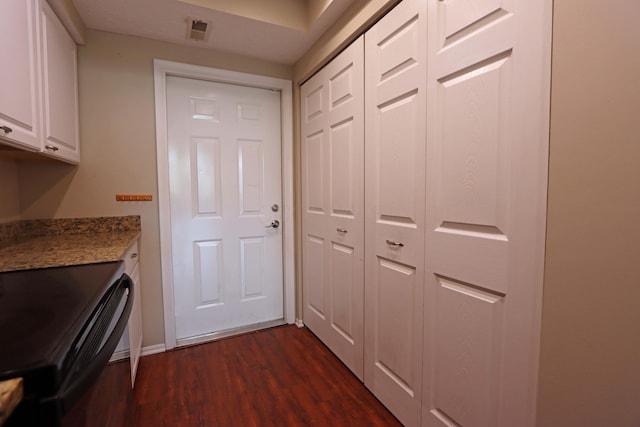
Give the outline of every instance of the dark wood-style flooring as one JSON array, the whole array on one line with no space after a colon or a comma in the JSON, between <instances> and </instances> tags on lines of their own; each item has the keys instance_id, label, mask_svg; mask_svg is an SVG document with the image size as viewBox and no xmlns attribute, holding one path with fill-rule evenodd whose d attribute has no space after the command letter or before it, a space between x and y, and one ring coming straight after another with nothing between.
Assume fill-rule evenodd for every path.
<instances>
[{"instance_id":1,"label":"dark wood-style flooring","mask_svg":"<svg viewBox=\"0 0 640 427\"><path fill-rule=\"evenodd\" d=\"M174 427L211 426L239 427L264 426L401 426L399 422L331 352L308 329L287 325L224 339L218 341L144 357L140 362L134 397L135 425L139 427L170 426Z\"/></svg>"}]
</instances>

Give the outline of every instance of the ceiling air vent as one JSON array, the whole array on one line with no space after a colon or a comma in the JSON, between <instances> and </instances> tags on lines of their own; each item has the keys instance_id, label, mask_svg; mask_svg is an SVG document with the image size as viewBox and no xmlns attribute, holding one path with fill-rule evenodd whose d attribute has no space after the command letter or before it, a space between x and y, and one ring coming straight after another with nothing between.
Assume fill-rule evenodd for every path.
<instances>
[{"instance_id":1,"label":"ceiling air vent","mask_svg":"<svg viewBox=\"0 0 640 427\"><path fill-rule=\"evenodd\" d=\"M187 39L198 41L207 41L209 37L210 30L211 24L209 21L199 20L201 19L187 18Z\"/></svg>"}]
</instances>

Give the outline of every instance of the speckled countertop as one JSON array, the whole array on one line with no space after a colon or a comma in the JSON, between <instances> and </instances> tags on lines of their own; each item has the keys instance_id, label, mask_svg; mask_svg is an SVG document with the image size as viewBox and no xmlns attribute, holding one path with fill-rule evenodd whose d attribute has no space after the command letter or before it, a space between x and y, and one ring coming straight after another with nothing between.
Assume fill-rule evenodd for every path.
<instances>
[{"instance_id":1,"label":"speckled countertop","mask_svg":"<svg viewBox=\"0 0 640 427\"><path fill-rule=\"evenodd\" d=\"M120 260L128 248L140 234L140 216L127 216L125 217L107 217L72 219L28 220L15 223L0 225L0 272L74 265Z\"/></svg>"}]
</instances>

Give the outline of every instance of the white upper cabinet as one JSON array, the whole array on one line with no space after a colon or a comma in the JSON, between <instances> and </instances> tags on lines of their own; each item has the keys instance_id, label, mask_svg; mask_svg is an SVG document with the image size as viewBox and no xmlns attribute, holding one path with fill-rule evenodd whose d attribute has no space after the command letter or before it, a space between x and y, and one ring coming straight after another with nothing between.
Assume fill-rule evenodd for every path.
<instances>
[{"instance_id":1,"label":"white upper cabinet","mask_svg":"<svg viewBox=\"0 0 640 427\"><path fill-rule=\"evenodd\" d=\"M3 11L0 15L0 50L6 60L0 70L0 142L17 147L40 152L70 163L79 163L77 64L77 46L45 0L3 0Z\"/></svg>"},{"instance_id":2,"label":"white upper cabinet","mask_svg":"<svg viewBox=\"0 0 640 427\"><path fill-rule=\"evenodd\" d=\"M62 24L45 1L41 3L41 33L44 128L43 153L73 163L79 162L78 111L77 68L77 49L76 45Z\"/></svg>"},{"instance_id":3,"label":"white upper cabinet","mask_svg":"<svg viewBox=\"0 0 640 427\"><path fill-rule=\"evenodd\" d=\"M39 29L37 4L36 0L3 0L3 12L0 15L0 51L5 59L0 70L0 138L9 143L24 148L40 151L42 144L41 134L39 72L38 37Z\"/></svg>"}]
</instances>

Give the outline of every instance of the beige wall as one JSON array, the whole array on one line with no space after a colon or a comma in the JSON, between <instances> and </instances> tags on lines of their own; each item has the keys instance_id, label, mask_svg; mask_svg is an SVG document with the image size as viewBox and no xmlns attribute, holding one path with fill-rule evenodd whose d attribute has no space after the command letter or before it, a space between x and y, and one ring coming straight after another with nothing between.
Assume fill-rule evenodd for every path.
<instances>
[{"instance_id":1,"label":"beige wall","mask_svg":"<svg viewBox=\"0 0 640 427\"><path fill-rule=\"evenodd\" d=\"M640 2L632 0L611 3L594 0L564 0L554 2L553 61L548 220L538 410L538 425L542 427L625 426L640 427L640 143Z\"/></svg>"},{"instance_id":2,"label":"beige wall","mask_svg":"<svg viewBox=\"0 0 640 427\"><path fill-rule=\"evenodd\" d=\"M143 302L144 346L164 343L157 193L157 181L153 76L153 58L203 65L288 79L293 75L290 67L223 53L218 53L195 48L186 48L139 38L89 30L87 34L87 45L79 48L80 131L81 137L81 165L77 167L61 164L22 164L18 166L22 215L23 219L38 218L100 216L139 214L142 218L141 270ZM154 202L115 202L115 193L154 195Z\"/></svg>"},{"instance_id":3,"label":"beige wall","mask_svg":"<svg viewBox=\"0 0 640 427\"><path fill-rule=\"evenodd\" d=\"M4 223L14 221L20 219L19 193L18 180L18 169L16 163L12 160L8 160L0 159L0 223Z\"/></svg>"}]
</instances>

